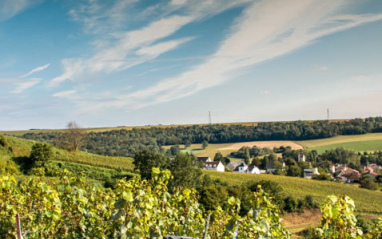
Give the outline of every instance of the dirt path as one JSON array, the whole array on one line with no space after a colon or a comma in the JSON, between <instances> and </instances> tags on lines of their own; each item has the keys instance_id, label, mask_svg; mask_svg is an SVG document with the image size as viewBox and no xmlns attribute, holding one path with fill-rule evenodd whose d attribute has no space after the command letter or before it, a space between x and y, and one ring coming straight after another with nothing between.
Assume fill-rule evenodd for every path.
<instances>
[{"instance_id":1,"label":"dirt path","mask_svg":"<svg viewBox=\"0 0 382 239\"><path fill-rule=\"evenodd\" d=\"M298 233L306 229L310 226L317 226L319 223L322 216L322 215L319 209L313 209L309 210L305 210L301 213L289 213L283 216L283 223L287 228L293 235L293 238L299 238Z\"/></svg>"},{"instance_id":2,"label":"dirt path","mask_svg":"<svg viewBox=\"0 0 382 239\"><path fill-rule=\"evenodd\" d=\"M246 146L251 147L255 146L263 148L266 147L268 147L272 149L275 147L285 146L283 147L289 146L296 150L301 149L303 149L304 148L300 145L292 141L254 141L250 142L247 142L235 143L227 147L221 148L218 150L239 150L241 147Z\"/></svg>"}]
</instances>

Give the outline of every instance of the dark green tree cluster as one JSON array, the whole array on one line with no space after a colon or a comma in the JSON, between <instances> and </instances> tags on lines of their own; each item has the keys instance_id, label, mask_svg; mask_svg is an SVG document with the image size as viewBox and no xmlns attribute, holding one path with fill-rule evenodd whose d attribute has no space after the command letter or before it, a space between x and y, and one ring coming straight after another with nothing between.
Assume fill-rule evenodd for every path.
<instances>
[{"instance_id":1,"label":"dark green tree cluster","mask_svg":"<svg viewBox=\"0 0 382 239\"><path fill-rule=\"evenodd\" d=\"M44 143L35 143L32 147L30 155L30 159L32 164L34 164L46 162L51 159L53 155L52 146L48 144Z\"/></svg>"},{"instance_id":2,"label":"dark green tree cluster","mask_svg":"<svg viewBox=\"0 0 382 239\"><path fill-rule=\"evenodd\" d=\"M382 132L382 117L371 118L332 122L328 121L304 121L282 122L270 122L260 123L251 126L243 125L207 125L203 126L197 125L189 126L167 127L134 128L131 130L115 130L103 132L93 132L87 133L87 141L83 143L81 148L93 153L112 156L132 156L138 151L144 149L164 153L167 151L161 147L165 145L193 144L206 142L211 143L226 143L241 142L261 140L304 140L333 137L338 135L361 134L375 132ZM30 139L47 142L55 144L62 135L60 133L27 133L22 137ZM250 152L250 156L253 157L258 153Z\"/></svg>"}]
</instances>

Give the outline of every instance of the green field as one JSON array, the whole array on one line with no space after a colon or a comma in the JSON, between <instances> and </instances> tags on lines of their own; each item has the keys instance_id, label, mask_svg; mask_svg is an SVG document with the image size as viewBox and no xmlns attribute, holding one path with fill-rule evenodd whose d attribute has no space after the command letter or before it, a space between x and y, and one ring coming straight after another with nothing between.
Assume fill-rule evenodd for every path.
<instances>
[{"instance_id":1,"label":"green field","mask_svg":"<svg viewBox=\"0 0 382 239\"><path fill-rule=\"evenodd\" d=\"M295 141L295 143L299 144L305 148L312 150L317 150L319 154L328 150L333 149L338 147L342 147L359 152L368 151L382 150L382 133L368 133L370 134L354 135L338 136L330 138L313 140L299 141Z\"/></svg>"},{"instance_id":2,"label":"green field","mask_svg":"<svg viewBox=\"0 0 382 239\"><path fill-rule=\"evenodd\" d=\"M213 179L218 179L231 185L239 185L246 182L253 181L268 180L276 182L282 187L284 192L288 195L292 195L297 198L302 199L307 195L312 195L317 202L321 202L329 195L347 195L355 201L357 211L359 212L377 214L382 215L382 206L381 201L382 195L382 191L373 191L360 188L354 185L346 185L341 183L326 181L310 180L301 178L281 176L266 174L255 175L251 174L229 173L227 172L223 173L204 170L204 173L209 175Z\"/></svg>"},{"instance_id":3,"label":"green field","mask_svg":"<svg viewBox=\"0 0 382 239\"><path fill-rule=\"evenodd\" d=\"M80 151L78 152L69 152L65 150L53 147L53 156L52 160L56 161L60 161L76 163L112 169L120 169L126 171L133 171L134 167L132 158L124 157L115 157L98 155ZM7 135L7 140L10 147L12 147L14 157L18 157L22 160L24 159L21 157L29 156L32 147L35 141L29 140L8 136ZM0 162L6 163L6 161L11 159L11 155L10 152L5 152L4 148L0 146Z\"/></svg>"},{"instance_id":4,"label":"green field","mask_svg":"<svg viewBox=\"0 0 382 239\"><path fill-rule=\"evenodd\" d=\"M320 154L326 151L327 150L334 149L340 147L342 147L346 149L353 150L357 152L372 151L377 151L382 150L382 140L372 140L368 141L362 141L345 143L341 143L328 145L315 147L309 148L311 150L316 150Z\"/></svg>"},{"instance_id":5,"label":"green field","mask_svg":"<svg viewBox=\"0 0 382 239\"><path fill-rule=\"evenodd\" d=\"M354 142L369 141L382 140L382 133L368 133L370 134L352 135L343 135L330 138L320 139L315 140L295 141L297 143L301 145L306 148L310 148L323 146L336 144L340 144Z\"/></svg>"}]
</instances>

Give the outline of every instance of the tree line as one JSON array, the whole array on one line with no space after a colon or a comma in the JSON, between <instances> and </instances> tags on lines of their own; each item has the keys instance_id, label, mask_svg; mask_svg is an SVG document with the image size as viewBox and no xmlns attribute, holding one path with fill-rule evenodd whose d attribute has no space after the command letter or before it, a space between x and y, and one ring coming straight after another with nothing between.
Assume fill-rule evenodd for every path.
<instances>
[{"instance_id":1,"label":"tree line","mask_svg":"<svg viewBox=\"0 0 382 239\"><path fill-rule=\"evenodd\" d=\"M205 142L212 143L229 143L268 140L306 140L333 137L339 135L346 135L361 134L377 132L382 132L382 117L372 117L364 119L354 119L346 121L329 121L325 120L317 121L270 122L266 122L255 124L251 126L245 125L224 125L218 124L202 126L198 125L161 128L163 127L140 128L138 127L131 130L114 130L102 132L90 132L86 134L86 139L80 148L96 154L112 156L132 156L140 150L146 149L157 152L168 153L162 146L169 145L177 145L181 144L188 145ZM54 145L58 145L64 133L37 133L32 132L22 135L23 138L46 142L50 143Z\"/></svg>"}]
</instances>

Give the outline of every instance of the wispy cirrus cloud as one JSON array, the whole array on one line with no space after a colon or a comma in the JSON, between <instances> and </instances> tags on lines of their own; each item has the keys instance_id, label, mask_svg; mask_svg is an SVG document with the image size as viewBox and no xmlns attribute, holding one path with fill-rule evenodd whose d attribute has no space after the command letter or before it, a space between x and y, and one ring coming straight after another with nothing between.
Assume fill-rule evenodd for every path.
<instances>
[{"instance_id":1,"label":"wispy cirrus cloud","mask_svg":"<svg viewBox=\"0 0 382 239\"><path fill-rule=\"evenodd\" d=\"M160 13L155 17L151 17L152 21L145 26L135 30L125 30L122 28L110 28L109 21L113 21L121 22L126 21L129 15L125 13L126 9L132 8L135 1L121 0L116 2L124 7L117 7L113 5L106 10L101 1L89 1L89 4L79 10L73 10L70 12L75 20L82 21L87 32L93 34L102 33L108 37L97 40L95 45L97 49L96 53L92 56L88 58L74 58L62 60L63 70L62 74L52 79L49 86L56 86L67 80L72 80L76 81L104 73L108 74L128 69L132 67L154 59L166 52L173 50L185 43L195 38L188 37L157 42L172 35L184 26L199 19L212 16L227 9L249 2L250 0L229 1L225 0L197 1L177 1L166 4L153 5ZM99 17L96 13L102 11L106 12L102 16L103 22L100 21ZM169 14L176 10L182 12L182 14Z\"/></svg>"},{"instance_id":2,"label":"wispy cirrus cloud","mask_svg":"<svg viewBox=\"0 0 382 239\"><path fill-rule=\"evenodd\" d=\"M42 78L27 78L31 75L37 72L43 71L44 70L48 68L50 64L45 64L47 65L40 66L33 69L27 73L16 78L8 78L0 79L0 83L11 83L16 84L16 87L10 92L14 94L19 94L32 87L36 85L42 81Z\"/></svg>"},{"instance_id":3,"label":"wispy cirrus cloud","mask_svg":"<svg viewBox=\"0 0 382 239\"><path fill-rule=\"evenodd\" d=\"M17 86L11 93L15 94L19 94L28 89L39 83L43 79L36 78L32 78L34 79L29 79L26 81L19 82L18 81Z\"/></svg>"},{"instance_id":4,"label":"wispy cirrus cloud","mask_svg":"<svg viewBox=\"0 0 382 239\"><path fill-rule=\"evenodd\" d=\"M76 94L76 90L69 90L65 91L61 91L53 94L52 97L59 98L64 98L74 94L75 92Z\"/></svg>"},{"instance_id":5,"label":"wispy cirrus cloud","mask_svg":"<svg viewBox=\"0 0 382 239\"><path fill-rule=\"evenodd\" d=\"M0 21L4 21L9 19L32 6L41 2L43 1L41 0L3 0L1 1L0 2Z\"/></svg>"},{"instance_id":6,"label":"wispy cirrus cloud","mask_svg":"<svg viewBox=\"0 0 382 239\"><path fill-rule=\"evenodd\" d=\"M141 108L149 105L166 102L188 96L205 89L221 84L230 79L229 77L247 67L291 52L295 50L313 43L321 37L341 31L370 22L382 20L382 14L356 15L344 15L340 13L346 8L349 1L327 1L316 0L302 1L296 0L282 1L272 0L256 2L247 8L237 21L230 34L220 45L219 49L208 59L202 64L173 78L166 79L146 89L137 91L125 96L120 96L118 101L101 104L92 107L108 107L114 104L123 107Z\"/></svg>"},{"instance_id":7,"label":"wispy cirrus cloud","mask_svg":"<svg viewBox=\"0 0 382 239\"><path fill-rule=\"evenodd\" d=\"M46 69L51 65L49 64L45 64L47 65L40 66L33 69L29 72L19 77L24 78L25 78L33 74L34 73L45 70Z\"/></svg>"}]
</instances>

